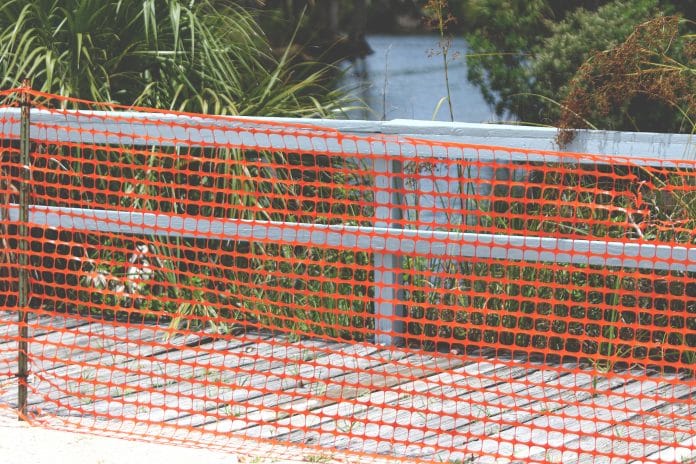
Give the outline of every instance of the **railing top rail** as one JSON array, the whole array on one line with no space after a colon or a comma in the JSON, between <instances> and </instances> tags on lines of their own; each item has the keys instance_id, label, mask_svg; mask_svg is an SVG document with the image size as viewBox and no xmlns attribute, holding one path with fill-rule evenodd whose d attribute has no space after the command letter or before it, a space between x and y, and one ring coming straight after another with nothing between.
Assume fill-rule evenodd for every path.
<instances>
[{"instance_id":1,"label":"railing top rail","mask_svg":"<svg viewBox=\"0 0 696 464\"><path fill-rule=\"evenodd\" d=\"M152 112L62 111L58 113L34 108L32 112L32 136L47 140L69 141L76 137L81 142L104 143L140 143L168 145L185 143L196 144L239 144L247 148L316 150L345 155L365 153L375 148L374 143L382 143L384 155L431 157L494 159L509 161L518 159L528 161L536 155L543 161L560 160L559 153L592 153L592 161L598 163L609 162L608 157L615 156L635 157L638 164L651 164L651 159L658 160L664 166L665 161L696 160L696 141L691 134L663 134L581 130L567 147L560 148L556 141L557 129L506 125L434 122L410 120L376 121L321 120L296 118L263 118L204 116ZM0 108L0 126L5 135L19 135L19 108ZM417 140L463 144L459 149L440 150L431 146L419 146ZM340 135L387 137L373 143L342 139ZM326 137L325 132L321 141L311 138L311 132L322 130L336 133L336 137ZM281 129L286 135L290 130L295 132L293 140L280 134ZM468 154L463 145L476 149L476 153ZM505 153L496 153L495 148L500 148ZM79 127L81 131L72 131L72 127ZM262 138L255 132L265 132Z\"/></svg>"}]
</instances>

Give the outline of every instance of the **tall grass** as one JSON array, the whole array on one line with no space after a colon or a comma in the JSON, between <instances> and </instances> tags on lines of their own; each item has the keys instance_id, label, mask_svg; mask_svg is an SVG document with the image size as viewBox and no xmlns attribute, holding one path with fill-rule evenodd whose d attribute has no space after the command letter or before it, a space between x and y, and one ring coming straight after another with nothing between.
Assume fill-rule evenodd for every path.
<instances>
[{"instance_id":1,"label":"tall grass","mask_svg":"<svg viewBox=\"0 0 696 464\"><path fill-rule=\"evenodd\" d=\"M79 282L61 288L60 295L50 288L43 304L66 310L77 309L90 316L157 318L171 313L173 330L206 330L223 334L247 324L303 335L316 335L355 340L365 339L372 324L370 297L370 256L366 253L277 244L263 241L239 241L158 236L116 236L106 233L95 233L79 239L76 235L53 238L64 245L79 242L80 254ZM372 215L370 180L362 174L366 169L353 160L321 155L275 152L257 152L228 148L168 148L79 146L43 146L45 153L36 153L34 163L35 181L34 202L43 205L160 212L195 217L310 223L368 223ZM46 271L45 285L63 271L37 257L33 265ZM51 167L57 162L64 167L58 173Z\"/></svg>"},{"instance_id":2,"label":"tall grass","mask_svg":"<svg viewBox=\"0 0 696 464\"><path fill-rule=\"evenodd\" d=\"M233 2L166 0L9 0L0 4L0 88L18 87L25 77L37 91L102 102L87 109L108 108L111 103L205 113L264 116L332 117L345 103L340 92L330 89L334 73L330 66L294 60L290 47L277 59L252 16ZM153 318L163 311L177 315L172 324L226 332L234 319L250 319L280 328L299 325L298 330L317 331L294 319L288 307L301 308L319 304L315 295L326 290L313 281L300 284L301 277L289 277L285 267L269 273L274 256L304 260L305 274L330 266L338 267L342 261L364 262L365 256L328 254L302 247L292 249L273 245L134 236L84 235L65 231L33 229L42 253L61 253L62 258L33 257L35 273L32 304L71 310L76 304L90 315L133 315L129 308ZM55 146L33 144L33 199L34 204L168 212L196 216L272 220L315 220L329 208L340 214L340 208L317 199L315 212L293 201L299 193L328 201L342 189L300 184L292 165L302 165L302 154L248 153L242 150L194 148L169 152L155 147ZM2 151L5 203L18 201L11 190L17 161L16 149ZM15 243L11 239L4 245L2 273L9 276ZM75 100L54 100L36 104L81 107ZM320 298L325 308L340 303L326 294ZM286 288L296 292L292 299L278 296ZM349 182L353 173L341 178L332 179L335 183ZM352 308L364 312L367 302ZM303 318L310 322L316 316L312 313ZM313 175L322 176L319 164ZM305 285L304 294L294 289Z\"/></svg>"},{"instance_id":3,"label":"tall grass","mask_svg":"<svg viewBox=\"0 0 696 464\"><path fill-rule=\"evenodd\" d=\"M448 34L448 25L454 22L455 18L449 12L449 8L447 0L429 0L424 7L424 11L429 20L431 29L437 32L440 38L438 51L434 51L431 53L441 55L443 60L443 72L445 83L446 96L441 101L434 113L436 115L440 105L442 104L443 100L447 102L448 106L450 121L454 121L454 113L452 103L449 70L450 58L451 38Z\"/></svg>"},{"instance_id":4,"label":"tall grass","mask_svg":"<svg viewBox=\"0 0 696 464\"><path fill-rule=\"evenodd\" d=\"M637 364L658 365L692 370L696 361L696 288L694 273L543 262L534 263L482 258L475 261L417 256L407 258L403 275L408 318L407 338L411 345L433 350L464 349L469 346L486 346L513 353L544 357L547 361L571 358L604 369ZM436 188L440 201L432 208L437 220L430 221L434 229L466 232L663 243L675 245L696 243L696 217L693 212L696 177L694 166L654 168L618 163L601 165L590 159L576 163L526 163L511 166L507 173L494 174L491 179L470 179L465 183L442 172L459 172L452 162L443 162L439 172L432 164L411 163L405 170L415 179L419 171L426 175L410 186L406 207L414 227L418 220L416 213L422 200L422 183L436 179L445 186Z\"/></svg>"},{"instance_id":5,"label":"tall grass","mask_svg":"<svg viewBox=\"0 0 696 464\"><path fill-rule=\"evenodd\" d=\"M96 101L204 113L267 116L329 116L342 105L341 94L330 87L332 69L324 65L295 62L288 49L280 58L275 58L268 43L252 16L233 2L162 0L7 0L0 5L0 88L17 87L27 77L33 88L44 92Z\"/></svg>"}]
</instances>

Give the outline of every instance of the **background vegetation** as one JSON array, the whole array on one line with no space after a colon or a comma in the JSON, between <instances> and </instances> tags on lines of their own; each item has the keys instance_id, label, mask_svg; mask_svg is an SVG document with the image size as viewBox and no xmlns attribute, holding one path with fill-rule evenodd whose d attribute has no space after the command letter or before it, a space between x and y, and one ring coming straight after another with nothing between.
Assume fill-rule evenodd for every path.
<instances>
[{"instance_id":1,"label":"background vegetation","mask_svg":"<svg viewBox=\"0 0 696 464\"><path fill-rule=\"evenodd\" d=\"M34 89L59 95L98 101L205 113L266 116L330 116L343 103L338 93L330 88L330 67L292 60L289 48L278 57L273 54L269 43L252 15L232 1L138 0L7 0L0 5L0 88L18 87L26 77Z\"/></svg>"},{"instance_id":2,"label":"background vegetation","mask_svg":"<svg viewBox=\"0 0 696 464\"><path fill-rule=\"evenodd\" d=\"M433 32L433 11L441 11L446 23L446 35L465 37L469 46L466 56L469 80L479 87L484 97L502 118L519 120L525 123L635 131L692 132L696 120L692 89L696 87L695 41L696 25L693 21L696 0L365 0L359 2L332 0L317 2L302 0L269 0L264 2L259 14L273 30L291 32L290 25L282 18L295 17L292 13L308 8L301 27L302 42L313 57L318 55L315 49L328 49L330 44L340 39L349 41L361 32ZM587 112L578 102L595 92L612 102L602 106L603 111ZM628 82L621 89L602 84L602 89L579 85L588 76L589 68L594 68L595 86L601 81ZM637 26L656 20L651 30L656 34L654 39L647 33L633 34ZM333 58L360 52L343 45L327 55ZM335 5L335 31L328 28L329 5ZM652 81L653 85L639 85L638 78ZM670 16L681 18L676 22L660 20ZM613 62L608 69L607 57ZM660 31L660 23L667 29Z\"/></svg>"},{"instance_id":3,"label":"background vegetation","mask_svg":"<svg viewBox=\"0 0 696 464\"><path fill-rule=\"evenodd\" d=\"M693 132L696 109L690 89L696 88L695 24L685 19L696 10L696 3L691 1L633 0L593 1L555 1L473 0L467 3L468 25L465 35L470 47L468 59L469 79L481 89L485 98L494 105L499 114L509 114L525 122L556 125L569 123L568 113L579 113L572 123L573 127L592 127L606 129L638 131ZM581 87L590 92L589 84L582 82L592 66L600 79L637 83L637 79L626 79L640 69L641 79L661 80L660 85L674 90L677 99L666 98L665 93L638 87L632 92L616 89L611 105L604 105L605 111L588 112L578 106L577 92ZM657 25L650 30L658 34L653 38L646 34L633 34L636 26L666 15L677 15L684 19L664 24L669 30L660 32ZM599 60L612 56L613 68L599 71Z\"/></svg>"}]
</instances>

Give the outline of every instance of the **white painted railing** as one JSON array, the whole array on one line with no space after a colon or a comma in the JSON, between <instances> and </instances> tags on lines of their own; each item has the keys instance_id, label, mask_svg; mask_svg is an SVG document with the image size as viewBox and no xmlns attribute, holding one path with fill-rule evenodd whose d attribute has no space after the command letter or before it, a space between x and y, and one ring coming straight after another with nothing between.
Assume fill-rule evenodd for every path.
<instances>
[{"instance_id":1,"label":"white painted railing","mask_svg":"<svg viewBox=\"0 0 696 464\"><path fill-rule=\"evenodd\" d=\"M374 156L375 198L376 206L374 227L198 218L168 214L30 206L29 223L73 230L212 238L232 240L266 240L279 243L350 247L374 254L377 343L392 344L403 328L396 326L394 315L398 315L398 275L403 254L417 253L460 258L497 258L515 260L598 265L696 272L696 246L670 246L639 242L564 239L544 237L482 234L405 229L399 227L403 206L396 192L403 186L401 159L410 157L451 159L462 158L491 159L506 163L516 160L549 162L563 159L562 152L583 152L595 155L619 155L653 158L657 161L641 160L644 164L675 165L682 159L696 159L696 144L690 135L621 133L613 132L580 131L571 145L563 149L555 146L555 129L454 123L450 124L415 121L370 122L261 118L192 117L153 113L66 112L62 114L32 109L30 138L44 142L66 142L103 144L190 145L235 145L251 150L283 149L320 151L330 155L346 156L369 153ZM19 109L0 110L0 131L10 138L19 137L20 127ZM417 138L483 146L475 150L419 144ZM538 150L557 150L557 154L516 153L514 149L496 150L493 146ZM14 205L10 210L11 220L19 220L19 209ZM292 135L286 137L290 123ZM601 156L593 162L602 163ZM319 126L326 131L318 134Z\"/></svg>"}]
</instances>

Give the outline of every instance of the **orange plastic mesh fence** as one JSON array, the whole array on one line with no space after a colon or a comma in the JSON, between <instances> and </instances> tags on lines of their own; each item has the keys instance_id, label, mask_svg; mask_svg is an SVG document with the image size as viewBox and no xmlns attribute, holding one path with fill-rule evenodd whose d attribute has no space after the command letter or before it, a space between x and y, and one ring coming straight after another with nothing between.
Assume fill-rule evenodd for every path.
<instances>
[{"instance_id":1,"label":"orange plastic mesh fence","mask_svg":"<svg viewBox=\"0 0 696 464\"><path fill-rule=\"evenodd\" d=\"M29 167L20 165L18 94L6 92L0 120L2 135L2 251L0 291L0 401L16 407L18 310L29 312L29 420L75 425L93 431L153 436L170 441L222 447L236 439L300 445L323 457L342 450L365 455L439 462L585 462L676 461L696 454L696 381L696 162L511 149L390 136L342 133L332 129L273 121L133 110L65 99L26 90L32 99ZM18 192L22 168L30 169L28 308L17 308Z\"/></svg>"}]
</instances>

